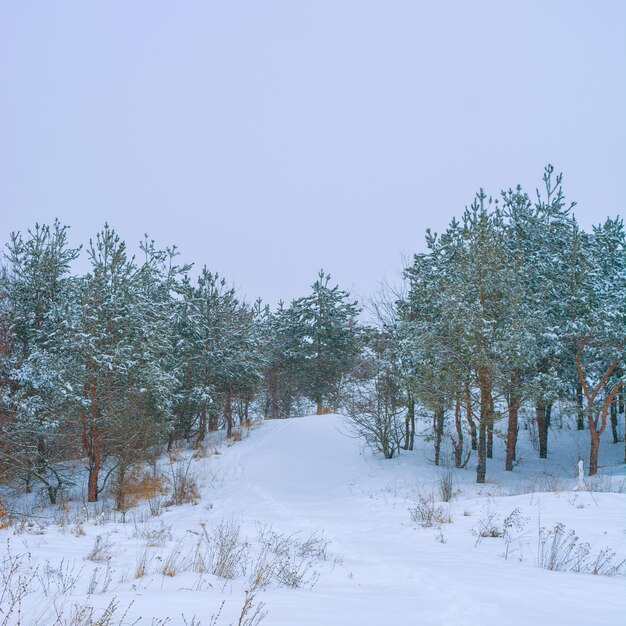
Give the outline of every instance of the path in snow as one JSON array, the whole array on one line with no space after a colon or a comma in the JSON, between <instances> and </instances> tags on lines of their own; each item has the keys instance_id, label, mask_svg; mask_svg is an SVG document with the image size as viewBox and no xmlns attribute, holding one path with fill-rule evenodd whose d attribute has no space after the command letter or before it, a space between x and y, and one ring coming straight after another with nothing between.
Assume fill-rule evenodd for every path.
<instances>
[{"instance_id":1,"label":"path in snow","mask_svg":"<svg viewBox=\"0 0 626 626\"><path fill-rule=\"evenodd\" d=\"M453 506L453 522L442 529L446 543L438 542L434 530L418 528L411 524L405 499L372 497L378 485L382 493L387 485L407 480L406 469L394 461L386 464L363 452L359 442L347 436L343 419L337 416L314 416L266 423L246 441L227 450L219 460L216 472L224 475L223 487L214 494L215 514L272 523L281 530L310 532L321 529L332 542L331 550L343 557L343 566L321 580L312 592L268 592L266 601L271 610L267 625L321 624L399 624L493 625L510 624L562 624L587 626L614 623L614 616L625 615L626 596L622 579L550 572L533 567L524 567L476 547L471 528L478 519L462 516L463 502Z\"/></svg>"},{"instance_id":2,"label":"path in snow","mask_svg":"<svg viewBox=\"0 0 626 626\"><path fill-rule=\"evenodd\" d=\"M514 485L531 484L537 471L553 471L562 485L575 487L573 450L553 442L554 458L538 463L531 449L519 449L525 460L512 474L499 471L500 460L489 462L490 484L476 487L472 469L455 471L455 486L461 491L449 506L452 522L438 529L417 527L407 511L423 495L436 494L439 471L427 459L430 445L387 462L364 450L360 441L347 435L343 418L331 415L265 422L241 442L221 447L221 454L194 460L191 466L203 489L200 503L168 508L159 518L151 518L143 504L129 513L127 523L103 522L91 516L80 533L53 525L14 537L10 529L0 530L0 550L28 551L41 572L60 571L64 564L80 574L79 583L64 600L82 605L88 601L102 610L114 597L129 610L128 620L142 617L141 625L169 615L171 626L183 626L181 614L221 626L237 622L246 579L224 580L201 575L186 566L174 576L162 576L162 565L169 556L194 546L201 523L209 530L224 520L241 524L242 537L256 537L257 526L271 526L281 534L301 533L301 540L318 531L332 542L328 550L343 560L333 568L331 561L319 564L320 580L313 589L270 588L256 592L256 602L263 601L269 613L262 626L594 626L616 626L626 613L625 579L546 571L535 566L538 524L550 528L560 521L592 544L594 553L608 545L626 558L625 493L576 493L569 491L506 496ZM519 506L528 523L505 561L503 538L477 540L474 531L490 511L502 520ZM148 548L145 529L165 529L169 539L150 548L150 572L135 579L138 561ZM99 535L111 544L111 559L105 563L84 560ZM25 610L30 616L52 611L52 598L32 595ZM103 580L110 566L110 586L86 597L86 588L96 569ZM210 621L224 598L227 604L217 622ZM602 449L606 459L611 451L609 443ZM575 433L564 433L571 443Z\"/></svg>"}]
</instances>

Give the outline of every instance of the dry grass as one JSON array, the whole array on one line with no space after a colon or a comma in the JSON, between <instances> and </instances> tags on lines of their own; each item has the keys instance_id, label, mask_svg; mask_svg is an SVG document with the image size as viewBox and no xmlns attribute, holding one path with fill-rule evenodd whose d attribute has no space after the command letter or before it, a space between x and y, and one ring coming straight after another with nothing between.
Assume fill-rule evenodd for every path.
<instances>
[{"instance_id":1,"label":"dry grass","mask_svg":"<svg viewBox=\"0 0 626 626\"><path fill-rule=\"evenodd\" d=\"M0 499L0 529L8 528L9 524L9 520L8 515L2 501L2 499Z\"/></svg>"},{"instance_id":2,"label":"dry grass","mask_svg":"<svg viewBox=\"0 0 626 626\"><path fill-rule=\"evenodd\" d=\"M170 553L163 564L161 572L164 576L171 577L176 576L179 571L184 571L188 569L186 558L183 557L181 544L178 544Z\"/></svg>"},{"instance_id":3,"label":"dry grass","mask_svg":"<svg viewBox=\"0 0 626 626\"><path fill-rule=\"evenodd\" d=\"M442 506L435 504L433 496L431 495L426 498L420 497L419 501L414 508L409 509L412 521L423 527L439 527L443 524L451 523L452 521L449 510Z\"/></svg>"},{"instance_id":4,"label":"dry grass","mask_svg":"<svg viewBox=\"0 0 626 626\"><path fill-rule=\"evenodd\" d=\"M136 506L143 501L152 501L167 492L165 481L162 475L136 468L126 474L122 483L118 482L114 488L118 493L123 492L123 498L118 498L118 508L121 510L127 510Z\"/></svg>"},{"instance_id":5,"label":"dry grass","mask_svg":"<svg viewBox=\"0 0 626 626\"><path fill-rule=\"evenodd\" d=\"M171 489L171 497L163 504L166 506L178 506L187 503L196 504L200 498L198 486L195 476L190 468L192 459L191 458L187 461L180 460L170 463L169 472L166 477Z\"/></svg>"},{"instance_id":6,"label":"dry grass","mask_svg":"<svg viewBox=\"0 0 626 626\"><path fill-rule=\"evenodd\" d=\"M145 547L137 560L137 564L135 569L134 578L139 579L143 577L147 573L150 560L148 554L148 549L149 548Z\"/></svg>"},{"instance_id":7,"label":"dry grass","mask_svg":"<svg viewBox=\"0 0 626 626\"><path fill-rule=\"evenodd\" d=\"M108 562L112 557L110 544L107 537L103 538L101 535L97 535L95 539L94 544L86 557L86 559L96 562Z\"/></svg>"}]
</instances>

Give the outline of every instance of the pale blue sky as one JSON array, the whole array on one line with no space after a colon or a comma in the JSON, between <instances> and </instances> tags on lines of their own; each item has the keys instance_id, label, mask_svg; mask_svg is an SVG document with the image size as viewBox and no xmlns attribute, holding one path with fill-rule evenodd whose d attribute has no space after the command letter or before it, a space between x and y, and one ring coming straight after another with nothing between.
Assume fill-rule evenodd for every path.
<instances>
[{"instance_id":1,"label":"pale blue sky","mask_svg":"<svg viewBox=\"0 0 626 626\"><path fill-rule=\"evenodd\" d=\"M384 276L393 277L402 266L402 257L422 248L424 228L442 229L482 185L492 193L519 182L534 190L548 161L564 172L567 196L578 201L577 214L584 227L625 210L626 196L626 4L623 0L455 1L171 1L0 0L0 240L7 241L9 231L58 218L72 226L72 240L84 243L107 219L131 244L147 232L163 245L177 243L186 259L222 272L251 299L258 295L271 302L305 294L321 266L359 296L370 295Z\"/></svg>"}]
</instances>

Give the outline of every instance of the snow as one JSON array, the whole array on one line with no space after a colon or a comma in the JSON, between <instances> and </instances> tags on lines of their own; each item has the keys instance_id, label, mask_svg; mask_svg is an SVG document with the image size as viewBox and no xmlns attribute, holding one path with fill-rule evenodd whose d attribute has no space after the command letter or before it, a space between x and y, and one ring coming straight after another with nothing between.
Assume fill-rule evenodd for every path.
<instances>
[{"instance_id":1,"label":"snow","mask_svg":"<svg viewBox=\"0 0 626 626\"><path fill-rule=\"evenodd\" d=\"M610 546L619 561L626 558L625 507L622 467L610 461L624 452L605 439L600 450L606 473L597 486L613 491L577 491L577 453L588 433L556 433L551 443L555 457L541 462L521 438L522 460L513 473L500 472L500 458L490 462L487 485L475 485L473 469L453 470L456 495L450 503L434 502L451 517L451 522L425 529L413 521L408 510L430 495L439 500L437 484L442 470L428 461L429 445L420 441L420 449L386 461L371 455L349 432L342 416L330 415L264 422L240 442L219 448L221 453L192 461L191 469L202 485L200 502L167 509L160 517L150 518L144 506L127 513L126 522L90 520L81 525L86 535L76 537L69 529L47 524L41 533L0 530L0 543L4 558L9 544L13 553L31 552L33 564L58 569L62 560L81 571L78 583L63 601L67 604L86 602L87 587L97 567L101 582L107 566L85 559L99 534L110 544L111 583L97 585L88 602L102 608L114 597L122 608L129 606L127 621L142 617L140 624L150 624L152 619L170 617L172 625L183 625L194 616L207 626L225 600L217 625L236 623L249 581L240 576L232 581L184 570L169 578L154 570L176 549L185 554L195 543L203 523L210 534L223 521L239 525L254 548L260 524L303 541L313 533L330 541L327 558L311 562L320 579L315 586L293 589L275 584L256 591L255 602L263 601L267 614L262 626L405 625L518 625L539 624L583 626L621 623L626 612L625 578L545 570L537 566L538 528L552 529L558 521L590 545L593 555ZM35 589L25 600L22 623L53 623L52 597ZM137 580L133 575L146 544L146 530L170 529L162 545L149 547L152 571ZM512 531L509 544L503 537L479 537L480 530L489 520L499 527L516 508L523 526Z\"/></svg>"}]
</instances>

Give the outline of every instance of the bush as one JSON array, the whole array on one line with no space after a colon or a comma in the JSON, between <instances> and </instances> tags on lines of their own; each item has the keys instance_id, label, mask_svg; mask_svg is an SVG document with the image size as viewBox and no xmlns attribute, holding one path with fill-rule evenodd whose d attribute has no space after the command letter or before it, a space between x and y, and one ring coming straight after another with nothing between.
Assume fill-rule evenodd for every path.
<instances>
[{"instance_id":1,"label":"bush","mask_svg":"<svg viewBox=\"0 0 626 626\"><path fill-rule=\"evenodd\" d=\"M452 469L450 466L446 466L439 475L438 486L441 500L446 503L451 501L455 494L454 489L454 477Z\"/></svg>"},{"instance_id":2,"label":"bush","mask_svg":"<svg viewBox=\"0 0 626 626\"><path fill-rule=\"evenodd\" d=\"M125 511L136 506L140 501L153 501L166 492L163 476L151 472L147 472L138 468L135 468L123 475L118 475L117 479L113 487L116 503L117 510L121 511Z\"/></svg>"},{"instance_id":3,"label":"bush","mask_svg":"<svg viewBox=\"0 0 626 626\"><path fill-rule=\"evenodd\" d=\"M195 477L190 469L192 458L187 461L179 460L170 460L170 470L167 479L170 484L171 492L171 497L165 502L165 506L178 506L187 503L196 504L200 498L198 487Z\"/></svg>"},{"instance_id":4,"label":"bush","mask_svg":"<svg viewBox=\"0 0 626 626\"><path fill-rule=\"evenodd\" d=\"M567 571L607 576L615 576L623 572L626 561L614 562L615 552L606 547L595 556L590 556L590 545L586 543L581 543L574 530L566 531L564 524L557 523L552 530L541 529L538 538L537 563L539 567L554 571Z\"/></svg>"},{"instance_id":5,"label":"bush","mask_svg":"<svg viewBox=\"0 0 626 626\"><path fill-rule=\"evenodd\" d=\"M451 523L452 520L448 510L441 506L435 505L433 496L432 495L427 498L420 497L419 501L416 507L409 509L412 521L423 527L428 527L441 526L442 524Z\"/></svg>"},{"instance_id":6,"label":"bush","mask_svg":"<svg viewBox=\"0 0 626 626\"><path fill-rule=\"evenodd\" d=\"M94 545L86 557L89 560L96 562L108 562L112 558L111 551L111 547L108 541L108 537L103 539L99 534L95 539Z\"/></svg>"}]
</instances>

